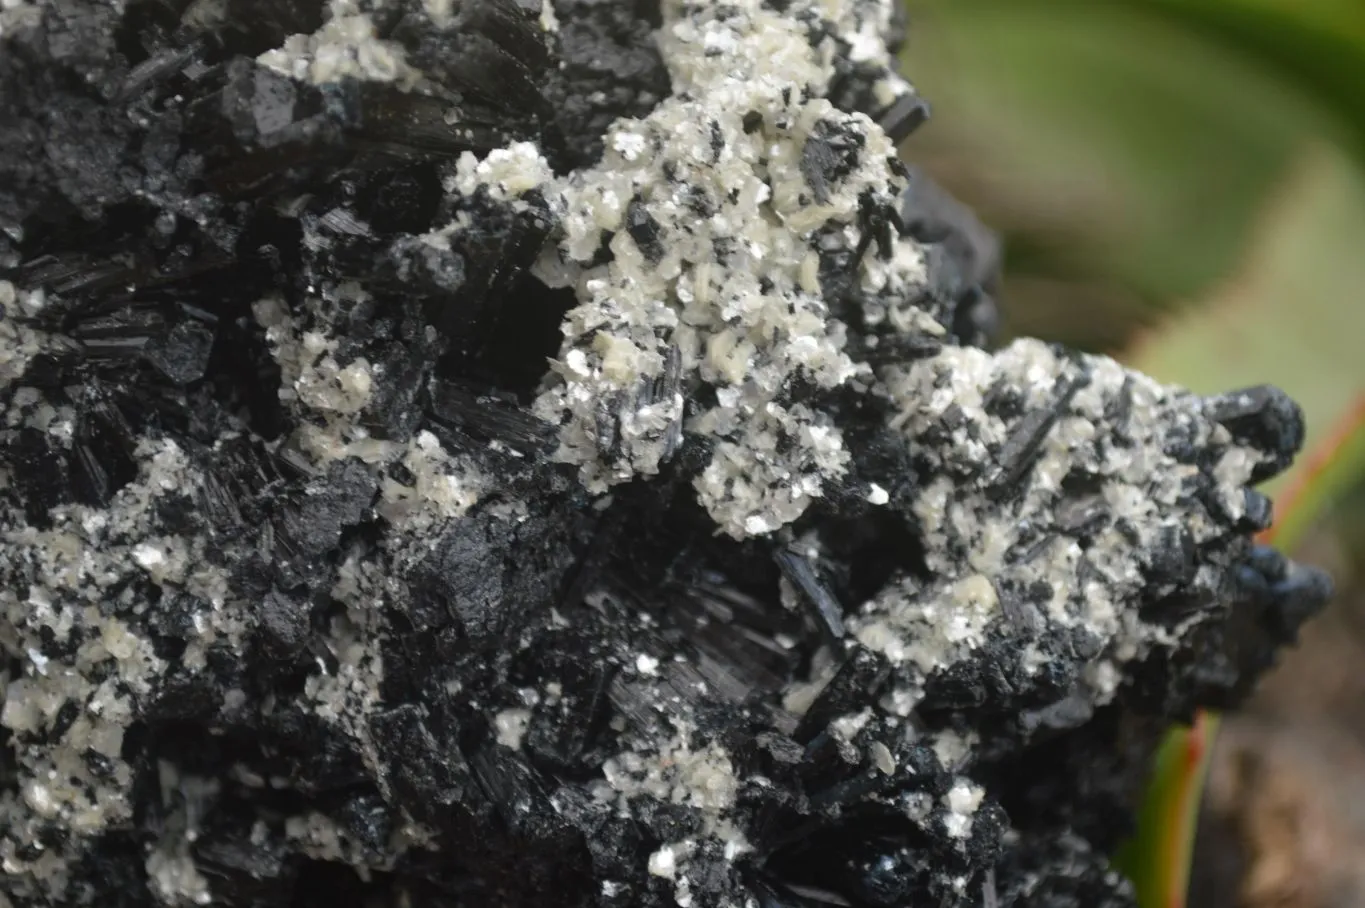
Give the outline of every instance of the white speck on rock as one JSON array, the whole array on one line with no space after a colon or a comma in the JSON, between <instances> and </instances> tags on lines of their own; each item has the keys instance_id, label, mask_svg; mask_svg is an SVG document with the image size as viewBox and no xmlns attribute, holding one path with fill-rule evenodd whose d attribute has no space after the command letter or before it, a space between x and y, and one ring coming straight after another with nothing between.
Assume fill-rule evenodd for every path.
<instances>
[{"instance_id":1,"label":"white speck on rock","mask_svg":"<svg viewBox=\"0 0 1365 908\"><path fill-rule=\"evenodd\" d=\"M332 17L311 35L291 35L281 48L264 52L257 59L260 64L285 76L319 85L335 83L347 78L378 82L395 82L406 88L412 87L421 75L407 65L403 48L399 43L378 39L373 22L365 13Z\"/></svg>"},{"instance_id":2,"label":"white speck on rock","mask_svg":"<svg viewBox=\"0 0 1365 908\"><path fill-rule=\"evenodd\" d=\"M648 860L648 871L652 875L672 880L677 869L676 858L673 846L666 845L651 854Z\"/></svg>"},{"instance_id":3,"label":"white speck on rock","mask_svg":"<svg viewBox=\"0 0 1365 908\"><path fill-rule=\"evenodd\" d=\"M501 711L495 715L494 720L497 742L513 750L520 750L531 716L530 710L522 708L514 708Z\"/></svg>"},{"instance_id":4,"label":"white speck on rock","mask_svg":"<svg viewBox=\"0 0 1365 908\"><path fill-rule=\"evenodd\" d=\"M958 781L942 799L947 811L943 820L946 832L951 837L957 839L965 839L970 837L973 823L973 817L985 796L985 789L964 781Z\"/></svg>"},{"instance_id":5,"label":"white speck on rock","mask_svg":"<svg viewBox=\"0 0 1365 908\"><path fill-rule=\"evenodd\" d=\"M472 152L464 152L458 159L453 187L465 195L472 195L480 186L487 187L492 198L502 201L514 198L548 181L553 175L546 159L535 145L529 142L517 142L505 148L495 149L479 160Z\"/></svg>"}]
</instances>

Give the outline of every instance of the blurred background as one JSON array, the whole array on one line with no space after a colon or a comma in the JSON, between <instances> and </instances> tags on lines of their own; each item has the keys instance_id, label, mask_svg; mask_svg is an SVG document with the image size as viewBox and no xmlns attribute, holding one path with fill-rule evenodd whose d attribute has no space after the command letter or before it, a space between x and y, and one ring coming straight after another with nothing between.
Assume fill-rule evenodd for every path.
<instances>
[{"instance_id":1,"label":"blurred background","mask_svg":"<svg viewBox=\"0 0 1365 908\"><path fill-rule=\"evenodd\" d=\"M1304 404L1312 450L1349 424L1355 402L1365 398L1365 0L908 0L912 24L903 69L934 107L932 122L905 143L905 156L970 205L1005 238L1006 266L1000 297L1006 335L1033 335L1117 356L1163 379L1206 393L1270 381ZM1240 714L1225 719L1213 757L1198 833L1189 906L1200 908L1365 908L1365 455L1338 468L1294 554L1334 572L1339 594Z\"/></svg>"}]
</instances>

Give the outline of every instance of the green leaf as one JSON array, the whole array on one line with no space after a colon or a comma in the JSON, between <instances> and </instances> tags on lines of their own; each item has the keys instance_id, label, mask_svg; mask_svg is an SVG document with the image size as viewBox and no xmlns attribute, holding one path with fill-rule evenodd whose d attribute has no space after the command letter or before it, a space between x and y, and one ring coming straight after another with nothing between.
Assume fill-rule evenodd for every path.
<instances>
[{"instance_id":1,"label":"green leaf","mask_svg":"<svg viewBox=\"0 0 1365 908\"><path fill-rule=\"evenodd\" d=\"M1102 3L1055 0L910 0L912 26L903 69L935 105L934 121L906 145L905 154L975 207L1007 240L1006 317L1012 329L1087 346L1114 344L1132 325L1150 322L1150 312L1171 309L1202 296L1240 261L1258 211L1281 181L1307 137L1350 146L1365 118L1346 114L1349 99L1332 96L1313 80L1291 78L1288 68L1249 40L1218 32L1195 8L1237 6L1235 0L1112 0ZM1041 304L1060 295L1085 298L1081 308ZM1365 72L1342 91L1365 93ZM1311 46L1301 54L1318 60Z\"/></svg>"},{"instance_id":2,"label":"green leaf","mask_svg":"<svg viewBox=\"0 0 1365 908\"><path fill-rule=\"evenodd\" d=\"M1259 226L1241 267L1200 305L1188 308L1141 342L1128 358L1133 365L1165 381L1210 394L1242 386L1267 383L1279 385L1304 407L1307 421L1306 451L1315 451L1365 389L1365 365L1360 340L1365 337L1365 258L1360 251L1365 240L1365 177L1351 159L1337 149L1317 147L1304 151L1288 179L1258 219ZM1272 493L1291 483L1304 467L1302 458L1293 470L1268 486Z\"/></svg>"},{"instance_id":3,"label":"green leaf","mask_svg":"<svg viewBox=\"0 0 1365 908\"><path fill-rule=\"evenodd\" d=\"M1352 133L1356 155L1365 154L1365 122L1360 117L1365 108L1365 5L1356 0L1135 0L1131 0L1155 9L1172 20L1215 40L1256 56L1278 71L1282 80L1294 83L1330 107Z\"/></svg>"},{"instance_id":4,"label":"green leaf","mask_svg":"<svg viewBox=\"0 0 1365 908\"><path fill-rule=\"evenodd\" d=\"M1152 776L1137 817L1137 832L1115 857L1115 864L1126 872L1135 885L1139 908L1183 908L1188 888L1195 830L1203 786L1209 766L1219 718L1215 712L1201 712L1191 727L1177 726L1168 732L1156 755Z\"/></svg>"}]
</instances>

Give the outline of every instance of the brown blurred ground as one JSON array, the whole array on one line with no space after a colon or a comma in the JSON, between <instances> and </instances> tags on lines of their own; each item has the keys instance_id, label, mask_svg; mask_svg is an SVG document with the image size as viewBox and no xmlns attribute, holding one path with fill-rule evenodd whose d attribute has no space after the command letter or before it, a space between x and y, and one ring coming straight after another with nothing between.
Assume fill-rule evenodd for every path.
<instances>
[{"instance_id":1,"label":"brown blurred ground","mask_svg":"<svg viewBox=\"0 0 1365 908\"><path fill-rule=\"evenodd\" d=\"M1365 905L1365 578L1360 541L1354 527L1360 495L1347 512L1319 532L1300 556L1333 569L1340 593L1324 615L1304 629L1299 647L1287 654L1244 711L1225 720L1214 757L1197 848L1190 908L1357 908Z\"/></svg>"}]
</instances>

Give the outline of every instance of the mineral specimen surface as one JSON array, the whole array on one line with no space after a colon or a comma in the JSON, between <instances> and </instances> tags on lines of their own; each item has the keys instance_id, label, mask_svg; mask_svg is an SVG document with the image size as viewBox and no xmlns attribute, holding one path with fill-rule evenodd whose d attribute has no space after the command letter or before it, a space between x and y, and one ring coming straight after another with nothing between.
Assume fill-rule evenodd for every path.
<instances>
[{"instance_id":1,"label":"mineral specimen surface","mask_svg":"<svg viewBox=\"0 0 1365 908\"><path fill-rule=\"evenodd\" d=\"M1328 593L1326 578L1250 541L1272 512L1253 484L1285 468L1302 440L1298 407L1271 387L1202 399L1097 358L1026 340L989 351L996 249L981 227L894 155L928 109L891 65L902 27L891 0L36 0L0 9L0 907L673 906L704 908L1131 906L1130 888L1107 864L1162 723L1238 699Z\"/></svg>"}]
</instances>

